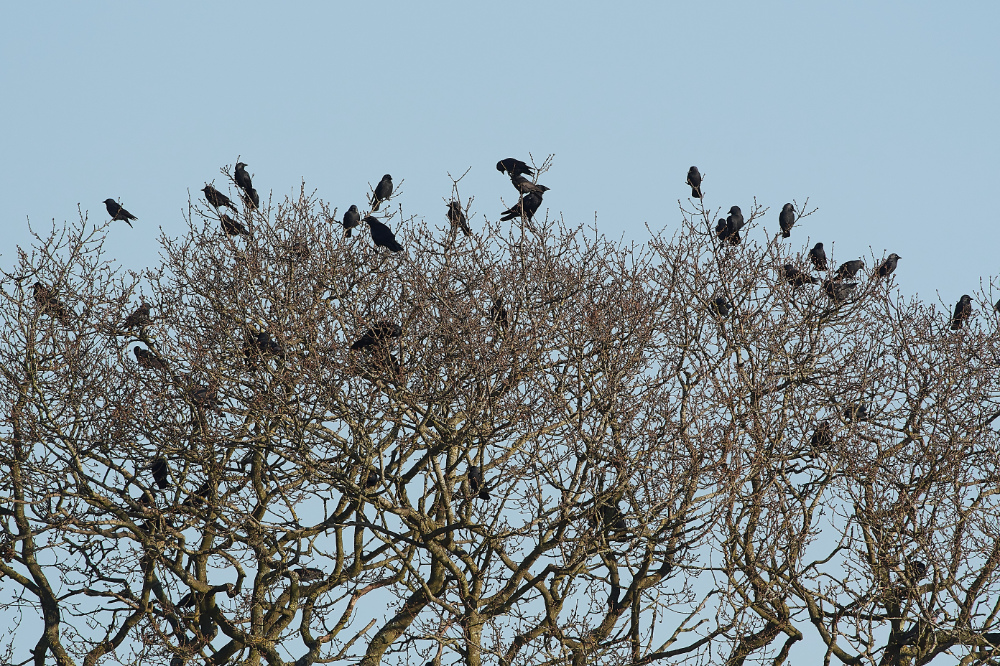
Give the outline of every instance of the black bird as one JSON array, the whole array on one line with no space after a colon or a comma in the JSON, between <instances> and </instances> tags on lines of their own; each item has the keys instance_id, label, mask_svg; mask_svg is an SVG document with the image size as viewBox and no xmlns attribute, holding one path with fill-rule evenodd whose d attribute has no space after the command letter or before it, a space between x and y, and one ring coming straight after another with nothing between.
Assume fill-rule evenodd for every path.
<instances>
[{"instance_id":1,"label":"black bird","mask_svg":"<svg viewBox=\"0 0 1000 666\"><path fill-rule=\"evenodd\" d=\"M810 443L813 448L829 448L833 443L833 439L831 427L828 421L824 421L817 426L811 438Z\"/></svg>"},{"instance_id":2,"label":"black bird","mask_svg":"<svg viewBox=\"0 0 1000 666\"><path fill-rule=\"evenodd\" d=\"M248 236L250 235L248 231L243 225L226 214L221 214L220 219L221 227L225 234L230 236L237 235L243 235Z\"/></svg>"},{"instance_id":3,"label":"black bird","mask_svg":"<svg viewBox=\"0 0 1000 666\"><path fill-rule=\"evenodd\" d=\"M731 233L737 232L741 230L744 224L744 217L739 207L737 206L732 206L727 217L727 224Z\"/></svg>"},{"instance_id":4,"label":"black bird","mask_svg":"<svg viewBox=\"0 0 1000 666\"><path fill-rule=\"evenodd\" d=\"M372 211L378 211L381 202L388 200L392 194L393 188L392 178L390 174L385 174L375 188L373 194L371 202Z\"/></svg>"},{"instance_id":5,"label":"black bird","mask_svg":"<svg viewBox=\"0 0 1000 666\"><path fill-rule=\"evenodd\" d=\"M301 567L294 570L298 576L300 581L306 583L319 580L325 577L325 573L321 569L310 567Z\"/></svg>"},{"instance_id":6,"label":"black bird","mask_svg":"<svg viewBox=\"0 0 1000 666\"><path fill-rule=\"evenodd\" d=\"M910 580L915 582L926 576L928 567L925 563L919 560L907 560L905 564L905 571Z\"/></svg>"},{"instance_id":7,"label":"black bird","mask_svg":"<svg viewBox=\"0 0 1000 666\"><path fill-rule=\"evenodd\" d=\"M476 465L470 465L468 469L468 478L470 490L473 494L477 494L478 498L484 500L489 500L490 496L487 490L484 486L484 482L483 473L480 467Z\"/></svg>"},{"instance_id":8,"label":"black bird","mask_svg":"<svg viewBox=\"0 0 1000 666\"><path fill-rule=\"evenodd\" d=\"M356 350L363 349L383 342L389 339L395 338L399 338L402 333L401 325L387 321L380 321L367 330L351 345L350 350Z\"/></svg>"},{"instance_id":9,"label":"black bird","mask_svg":"<svg viewBox=\"0 0 1000 666\"><path fill-rule=\"evenodd\" d=\"M499 172L503 173L505 172L512 177L522 175L533 176L533 171L525 162L512 158L507 158L497 162L496 167Z\"/></svg>"},{"instance_id":10,"label":"black bird","mask_svg":"<svg viewBox=\"0 0 1000 666\"><path fill-rule=\"evenodd\" d=\"M530 192L534 192L542 194L550 189L550 188L532 182L523 176L512 176L511 181L515 188L522 194L526 194Z\"/></svg>"},{"instance_id":11,"label":"black bird","mask_svg":"<svg viewBox=\"0 0 1000 666\"><path fill-rule=\"evenodd\" d=\"M524 196L513 206L502 214L501 221L508 221L518 217L525 217L530 221L541 205L542 201L542 194L535 192L531 192Z\"/></svg>"},{"instance_id":12,"label":"black bird","mask_svg":"<svg viewBox=\"0 0 1000 666\"><path fill-rule=\"evenodd\" d=\"M790 231L795 222L795 213L793 205L790 203L785 203L779 214L779 223L782 233L782 237L786 238L790 237Z\"/></svg>"},{"instance_id":13,"label":"black bird","mask_svg":"<svg viewBox=\"0 0 1000 666\"><path fill-rule=\"evenodd\" d=\"M627 527L624 515L617 502L613 503L608 502L600 505L600 516L605 530L610 530L616 532L624 531Z\"/></svg>"},{"instance_id":14,"label":"black bird","mask_svg":"<svg viewBox=\"0 0 1000 666\"><path fill-rule=\"evenodd\" d=\"M66 324L70 321L68 311L64 303L58 299L50 289L39 282L33 284L33 296L36 303L40 310L49 315L58 319L61 323Z\"/></svg>"},{"instance_id":15,"label":"black bird","mask_svg":"<svg viewBox=\"0 0 1000 666\"><path fill-rule=\"evenodd\" d=\"M373 216L367 216L364 220L369 226L372 238L376 246L384 247L393 252L400 252L404 249L396 240L394 235L390 228Z\"/></svg>"},{"instance_id":16,"label":"black bird","mask_svg":"<svg viewBox=\"0 0 1000 666\"><path fill-rule=\"evenodd\" d=\"M165 489L169 487L169 472L167 460L163 457L156 457L151 462L148 467L151 471L155 482L158 488Z\"/></svg>"},{"instance_id":17,"label":"black bird","mask_svg":"<svg viewBox=\"0 0 1000 666\"><path fill-rule=\"evenodd\" d=\"M888 276L893 273L897 266L897 262L901 257L893 252L880 264L876 270L876 276L879 278L883 278Z\"/></svg>"},{"instance_id":18,"label":"black bird","mask_svg":"<svg viewBox=\"0 0 1000 666\"><path fill-rule=\"evenodd\" d=\"M373 467L368 467L361 476L360 481L365 488L372 488L377 487L380 481L380 475L378 470Z\"/></svg>"},{"instance_id":19,"label":"black bird","mask_svg":"<svg viewBox=\"0 0 1000 666\"><path fill-rule=\"evenodd\" d=\"M207 184L202 190L204 192L206 200L215 208L226 207L231 208L235 213L236 207L230 199L211 185Z\"/></svg>"},{"instance_id":20,"label":"black bird","mask_svg":"<svg viewBox=\"0 0 1000 666\"><path fill-rule=\"evenodd\" d=\"M288 246L288 249L291 255L299 259L308 259L311 255L311 251L307 243L303 241L297 241Z\"/></svg>"},{"instance_id":21,"label":"black bird","mask_svg":"<svg viewBox=\"0 0 1000 666\"><path fill-rule=\"evenodd\" d=\"M818 242L809 252L809 258L816 270L827 270L827 257L822 242Z\"/></svg>"},{"instance_id":22,"label":"black bird","mask_svg":"<svg viewBox=\"0 0 1000 666\"><path fill-rule=\"evenodd\" d=\"M865 421L868 419L867 408L864 404L854 404L846 407L843 412L844 419L849 422L861 421Z\"/></svg>"},{"instance_id":23,"label":"black bird","mask_svg":"<svg viewBox=\"0 0 1000 666\"><path fill-rule=\"evenodd\" d=\"M344 214L342 222L345 232L346 237L352 237L352 229L359 226L361 220L357 205L351 205L347 211Z\"/></svg>"},{"instance_id":24,"label":"black bird","mask_svg":"<svg viewBox=\"0 0 1000 666\"><path fill-rule=\"evenodd\" d=\"M951 330L957 330L961 329L965 321L970 317L972 312L971 299L970 295L963 295L955 307L954 313L950 323Z\"/></svg>"},{"instance_id":25,"label":"black bird","mask_svg":"<svg viewBox=\"0 0 1000 666\"><path fill-rule=\"evenodd\" d=\"M851 293L858 285L857 283L848 283L838 282L830 280L823 281L823 291L834 303L838 305L847 299Z\"/></svg>"},{"instance_id":26,"label":"black bird","mask_svg":"<svg viewBox=\"0 0 1000 666\"><path fill-rule=\"evenodd\" d=\"M462 210L461 204L455 200L448 203L447 218L451 225L453 231L457 225L467 237L472 235L466 216Z\"/></svg>"},{"instance_id":27,"label":"black bird","mask_svg":"<svg viewBox=\"0 0 1000 666\"><path fill-rule=\"evenodd\" d=\"M727 241L734 245L738 245L740 241L739 233L737 233L731 237L729 227L726 220L722 218L720 218L715 228L715 234L720 241Z\"/></svg>"},{"instance_id":28,"label":"black bird","mask_svg":"<svg viewBox=\"0 0 1000 666\"><path fill-rule=\"evenodd\" d=\"M139 307L128 316L123 324L123 328L127 329L131 329L135 327L143 327L151 323L150 313L151 307L148 303L142 303Z\"/></svg>"},{"instance_id":29,"label":"black bird","mask_svg":"<svg viewBox=\"0 0 1000 666\"><path fill-rule=\"evenodd\" d=\"M218 409L221 404L218 399L218 392L214 385L204 385L195 383L190 386L189 393L192 400L197 406L204 407L218 411Z\"/></svg>"},{"instance_id":30,"label":"black bird","mask_svg":"<svg viewBox=\"0 0 1000 666\"><path fill-rule=\"evenodd\" d=\"M696 166L691 166L687 174L687 184L692 188L691 197L700 199L704 198L700 189L702 180L702 176Z\"/></svg>"},{"instance_id":31,"label":"black bird","mask_svg":"<svg viewBox=\"0 0 1000 666\"><path fill-rule=\"evenodd\" d=\"M490 312L490 317L495 329L501 333L505 332L508 327L508 314L501 297L494 297Z\"/></svg>"},{"instance_id":32,"label":"black bird","mask_svg":"<svg viewBox=\"0 0 1000 666\"><path fill-rule=\"evenodd\" d=\"M994 306L994 310L998 312L1000 312L1000 300L998 300L996 304Z\"/></svg>"},{"instance_id":33,"label":"black bird","mask_svg":"<svg viewBox=\"0 0 1000 666\"><path fill-rule=\"evenodd\" d=\"M269 333L265 331L254 332L248 330L244 348L244 355L249 359L252 355L257 354L266 357L275 357L285 359L285 354L279 343L271 337Z\"/></svg>"},{"instance_id":34,"label":"black bird","mask_svg":"<svg viewBox=\"0 0 1000 666\"><path fill-rule=\"evenodd\" d=\"M250 175L245 171L246 163L238 162L235 167L235 180L237 185L248 195L255 192Z\"/></svg>"},{"instance_id":35,"label":"black bird","mask_svg":"<svg viewBox=\"0 0 1000 666\"><path fill-rule=\"evenodd\" d=\"M148 350L137 346L133 350L133 351L139 366L143 368L157 370L165 370L166 368L165 364L157 357Z\"/></svg>"},{"instance_id":36,"label":"black bird","mask_svg":"<svg viewBox=\"0 0 1000 666\"><path fill-rule=\"evenodd\" d=\"M711 302L710 307L717 316L723 319L729 317L731 306L725 297L720 296L716 298Z\"/></svg>"},{"instance_id":37,"label":"black bird","mask_svg":"<svg viewBox=\"0 0 1000 666\"><path fill-rule=\"evenodd\" d=\"M112 216L112 220L120 220L124 221L132 227L130 220L136 220L137 218L112 199L110 198L104 200L108 213Z\"/></svg>"},{"instance_id":38,"label":"black bird","mask_svg":"<svg viewBox=\"0 0 1000 666\"><path fill-rule=\"evenodd\" d=\"M249 192L241 192L241 197L244 203L248 208L259 209L260 199L256 190L252 188Z\"/></svg>"},{"instance_id":39,"label":"black bird","mask_svg":"<svg viewBox=\"0 0 1000 666\"><path fill-rule=\"evenodd\" d=\"M837 270L834 280L840 280L846 278L853 278L864 266L863 260L852 260L843 263Z\"/></svg>"},{"instance_id":40,"label":"black bird","mask_svg":"<svg viewBox=\"0 0 1000 666\"><path fill-rule=\"evenodd\" d=\"M732 206L726 219L720 219L715 230L717 237L722 241L727 241L733 245L738 245L741 240L739 232L742 228L744 224L744 218L738 206Z\"/></svg>"},{"instance_id":41,"label":"black bird","mask_svg":"<svg viewBox=\"0 0 1000 666\"><path fill-rule=\"evenodd\" d=\"M779 276L783 281L787 282L796 288L808 284L816 284L820 279L812 277L796 268L791 264L784 264L779 270Z\"/></svg>"}]
</instances>

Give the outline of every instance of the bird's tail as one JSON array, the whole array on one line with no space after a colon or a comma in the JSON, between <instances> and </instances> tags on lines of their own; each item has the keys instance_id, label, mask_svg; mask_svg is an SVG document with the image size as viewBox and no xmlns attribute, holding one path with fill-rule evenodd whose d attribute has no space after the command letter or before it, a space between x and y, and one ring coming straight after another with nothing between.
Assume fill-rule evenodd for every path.
<instances>
[{"instance_id":1,"label":"bird's tail","mask_svg":"<svg viewBox=\"0 0 1000 666\"><path fill-rule=\"evenodd\" d=\"M692 192L691 196L694 198L702 199L703 198L699 188L693 187L692 185Z\"/></svg>"},{"instance_id":2,"label":"bird's tail","mask_svg":"<svg viewBox=\"0 0 1000 666\"><path fill-rule=\"evenodd\" d=\"M782 233L782 237L785 238L786 238L790 237L790 231L786 230L783 230Z\"/></svg>"},{"instance_id":3,"label":"bird's tail","mask_svg":"<svg viewBox=\"0 0 1000 666\"><path fill-rule=\"evenodd\" d=\"M381 202L380 201L377 196L373 196L371 203L372 209L373 212L378 211Z\"/></svg>"},{"instance_id":4,"label":"bird's tail","mask_svg":"<svg viewBox=\"0 0 1000 666\"><path fill-rule=\"evenodd\" d=\"M349 238L352 236L352 230L353 229L349 228L346 231L346 237Z\"/></svg>"}]
</instances>

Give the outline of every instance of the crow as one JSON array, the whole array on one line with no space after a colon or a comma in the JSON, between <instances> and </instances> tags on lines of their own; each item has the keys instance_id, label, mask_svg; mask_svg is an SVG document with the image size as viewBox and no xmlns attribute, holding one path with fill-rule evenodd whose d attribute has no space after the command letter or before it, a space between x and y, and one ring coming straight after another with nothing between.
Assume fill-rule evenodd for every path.
<instances>
[{"instance_id":1,"label":"crow","mask_svg":"<svg viewBox=\"0 0 1000 666\"><path fill-rule=\"evenodd\" d=\"M300 582L308 583L325 578L325 573L321 569L310 567L301 567L294 570L294 572L298 575Z\"/></svg>"},{"instance_id":2,"label":"crow","mask_svg":"<svg viewBox=\"0 0 1000 666\"><path fill-rule=\"evenodd\" d=\"M704 198L700 189L702 180L702 176L696 166L691 166L687 174L687 183L691 188L691 197L700 199Z\"/></svg>"},{"instance_id":3,"label":"crow","mask_svg":"<svg viewBox=\"0 0 1000 666\"><path fill-rule=\"evenodd\" d=\"M127 317L123 325L124 329L131 329L135 327L143 327L151 323L150 313L151 307L148 303L143 302L140 306Z\"/></svg>"},{"instance_id":4,"label":"crow","mask_svg":"<svg viewBox=\"0 0 1000 666\"><path fill-rule=\"evenodd\" d=\"M43 312L57 319L64 324L68 324L69 320L69 316L68 311L64 303L58 299L50 289L39 282L33 284L33 296L37 306Z\"/></svg>"},{"instance_id":5,"label":"crow","mask_svg":"<svg viewBox=\"0 0 1000 666\"><path fill-rule=\"evenodd\" d=\"M910 580L915 582L926 576L928 567L925 563L919 560L907 560L905 564L905 571Z\"/></svg>"},{"instance_id":6,"label":"crow","mask_svg":"<svg viewBox=\"0 0 1000 666\"><path fill-rule=\"evenodd\" d=\"M467 237L472 235L466 216L462 210L461 205L458 201L452 201L448 203L447 218L451 225L453 231L457 225Z\"/></svg>"},{"instance_id":7,"label":"crow","mask_svg":"<svg viewBox=\"0 0 1000 666\"><path fill-rule=\"evenodd\" d=\"M526 217L530 222L534 215L540 207L542 202L542 194L535 192L531 192L521 198L517 203L502 214L501 221L508 221L518 217Z\"/></svg>"},{"instance_id":8,"label":"crow","mask_svg":"<svg viewBox=\"0 0 1000 666\"><path fill-rule=\"evenodd\" d=\"M249 192L241 192L241 197L246 207L254 209L259 209L260 199L257 190L252 188Z\"/></svg>"},{"instance_id":9,"label":"crow","mask_svg":"<svg viewBox=\"0 0 1000 666\"><path fill-rule=\"evenodd\" d=\"M795 288L808 284L815 284L819 282L819 279L808 275L796 268L791 264L784 264L779 270L779 277L784 281L789 283Z\"/></svg>"},{"instance_id":10,"label":"crow","mask_svg":"<svg viewBox=\"0 0 1000 666\"><path fill-rule=\"evenodd\" d=\"M822 242L818 242L809 252L809 258L816 270L827 270L827 257Z\"/></svg>"},{"instance_id":11,"label":"crow","mask_svg":"<svg viewBox=\"0 0 1000 666\"><path fill-rule=\"evenodd\" d=\"M235 213L236 207L230 199L208 183L202 190L204 192L206 200L215 208L226 207L231 208Z\"/></svg>"},{"instance_id":12,"label":"crow","mask_svg":"<svg viewBox=\"0 0 1000 666\"><path fill-rule=\"evenodd\" d=\"M551 188L531 182L523 176L512 176L511 181L515 188L522 194L526 194L530 192L535 192L539 194L542 194Z\"/></svg>"},{"instance_id":13,"label":"crow","mask_svg":"<svg viewBox=\"0 0 1000 666\"><path fill-rule=\"evenodd\" d=\"M502 334L508 329L508 316L507 311L503 303L502 297L494 297L490 312L490 319L495 329Z\"/></svg>"},{"instance_id":14,"label":"crow","mask_svg":"<svg viewBox=\"0 0 1000 666\"><path fill-rule=\"evenodd\" d=\"M955 307L953 316L950 323L951 330L957 330L961 329L964 323L971 315L972 311L971 300L971 296L967 295L963 295Z\"/></svg>"},{"instance_id":15,"label":"crow","mask_svg":"<svg viewBox=\"0 0 1000 666\"><path fill-rule=\"evenodd\" d=\"M125 221L131 228L132 226L130 220L136 220L137 218L112 199L108 198L102 203L105 203L107 211L112 217L112 221L117 220Z\"/></svg>"},{"instance_id":16,"label":"crow","mask_svg":"<svg viewBox=\"0 0 1000 666\"><path fill-rule=\"evenodd\" d=\"M815 448L829 448L833 443L832 431L829 422L824 421L817 426L810 440L810 445Z\"/></svg>"},{"instance_id":17,"label":"crow","mask_svg":"<svg viewBox=\"0 0 1000 666\"><path fill-rule=\"evenodd\" d=\"M380 321L367 330L351 345L350 350L356 350L363 349L383 342L392 338L399 338L402 333L401 326L389 321Z\"/></svg>"},{"instance_id":18,"label":"crow","mask_svg":"<svg viewBox=\"0 0 1000 666\"><path fill-rule=\"evenodd\" d=\"M902 257L892 252L877 268L876 271L876 276L879 278L889 277L896 269L898 260Z\"/></svg>"},{"instance_id":19,"label":"crow","mask_svg":"<svg viewBox=\"0 0 1000 666\"><path fill-rule=\"evenodd\" d=\"M361 218L357 206L352 204L344 214L342 222L345 232L346 237L352 237L352 229L360 225Z\"/></svg>"},{"instance_id":20,"label":"crow","mask_svg":"<svg viewBox=\"0 0 1000 666\"><path fill-rule=\"evenodd\" d=\"M604 529L619 532L625 530L627 526L624 515L621 510L617 502L613 503L602 503L599 510Z\"/></svg>"},{"instance_id":21,"label":"crow","mask_svg":"<svg viewBox=\"0 0 1000 666\"><path fill-rule=\"evenodd\" d=\"M496 167L499 172L503 173L505 172L512 177L522 175L533 176L532 168L523 162L514 158L507 158L497 162Z\"/></svg>"},{"instance_id":22,"label":"crow","mask_svg":"<svg viewBox=\"0 0 1000 666\"><path fill-rule=\"evenodd\" d=\"M311 255L311 251L307 243L303 241L297 241L288 246L289 254L299 259L308 259Z\"/></svg>"},{"instance_id":23,"label":"crow","mask_svg":"<svg viewBox=\"0 0 1000 666\"><path fill-rule=\"evenodd\" d=\"M367 216L364 220L369 226L372 238L376 246L384 247L393 252L400 252L404 249L396 240L394 235L390 228L373 216Z\"/></svg>"},{"instance_id":24,"label":"crow","mask_svg":"<svg viewBox=\"0 0 1000 666\"><path fill-rule=\"evenodd\" d=\"M726 318L730 315L731 305L725 298L721 296L714 299L710 304L711 310L720 318Z\"/></svg>"},{"instance_id":25,"label":"crow","mask_svg":"<svg viewBox=\"0 0 1000 666\"><path fill-rule=\"evenodd\" d=\"M224 233L231 236L236 235L243 235L248 236L250 235L248 231L243 225L226 214L221 214L220 219L221 227Z\"/></svg>"},{"instance_id":26,"label":"crow","mask_svg":"<svg viewBox=\"0 0 1000 666\"><path fill-rule=\"evenodd\" d=\"M858 285L857 283L843 283L830 280L823 281L823 291L834 303L839 305L849 297L851 293Z\"/></svg>"},{"instance_id":27,"label":"crow","mask_svg":"<svg viewBox=\"0 0 1000 666\"><path fill-rule=\"evenodd\" d=\"M843 263L837 270L834 280L840 280L846 278L853 278L864 266L863 260L852 260Z\"/></svg>"},{"instance_id":28,"label":"crow","mask_svg":"<svg viewBox=\"0 0 1000 666\"><path fill-rule=\"evenodd\" d=\"M235 182L247 195L251 195L251 193L255 193L250 175L245 171L246 163L238 162L235 167Z\"/></svg>"},{"instance_id":29,"label":"crow","mask_svg":"<svg viewBox=\"0 0 1000 666\"><path fill-rule=\"evenodd\" d=\"M190 387L189 394L194 404L200 407L205 407L217 411L221 404L218 399L218 392L214 385L205 385L194 383Z\"/></svg>"},{"instance_id":30,"label":"crow","mask_svg":"<svg viewBox=\"0 0 1000 666\"><path fill-rule=\"evenodd\" d=\"M484 481L482 469L476 465L470 465L468 468L468 478L470 490L473 494L477 494L478 498L484 500L489 500L490 496L487 490L484 486Z\"/></svg>"},{"instance_id":31,"label":"crow","mask_svg":"<svg viewBox=\"0 0 1000 666\"><path fill-rule=\"evenodd\" d=\"M133 350L138 365L143 368L157 370L166 370L166 365L156 356L146 349L136 346Z\"/></svg>"},{"instance_id":32,"label":"crow","mask_svg":"<svg viewBox=\"0 0 1000 666\"><path fill-rule=\"evenodd\" d=\"M786 238L790 237L790 231L795 222L795 213L793 205L790 203L785 203L779 214L779 223L782 233L782 237Z\"/></svg>"},{"instance_id":33,"label":"crow","mask_svg":"<svg viewBox=\"0 0 1000 666\"><path fill-rule=\"evenodd\" d=\"M854 404L846 407L843 412L844 419L849 422L862 421L866 421L868 418L867 407L862 404Z\"/></svg>"},{"instance_id":34,"label":"crow","mask_svg":"<svg viewBox=\"0 0 1000 666\"><path fill-rule=\"evenodd\" d=\"M998 300L996 304L994 306L994 310L998 312L1000 312L1000 300Z\"/></svg>"},{"instance_id":35,"label":"crow","mask_svg":"<svg viewBox=\"0 0 1000 666\"><path fill-rule=\"evenodd\" d=\"M388 200L391 196L393 189L392 179L390 174L385 174L375 188L373 194L371 201L372 211L377 211L382 202Z\"/></svg>"},{"instance_id":36,"label":"crow","mask_svg":"<svg viewBox=\"0 0 1000 666\"><path fill-rule=\"evenodd\" d=\"M155 457L148 466L152 473L155 482L158 488L165 489L169 487L169 470L166 458L162 457Z\"/></svg>"}]
</instances>

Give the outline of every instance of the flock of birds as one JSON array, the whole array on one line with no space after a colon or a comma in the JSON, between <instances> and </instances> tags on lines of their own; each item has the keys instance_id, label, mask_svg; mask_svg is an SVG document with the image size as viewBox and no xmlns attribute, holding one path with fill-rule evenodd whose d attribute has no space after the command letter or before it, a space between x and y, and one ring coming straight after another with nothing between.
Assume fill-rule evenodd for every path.
<instances>
[{"instance_id":1,"label":"flock of birds","mask_svg":"<svg viewBox=\"0 0 1000 666\"><path fill-rule=\"evenodd\" d=\"M848 299L859 283L845 281L853 279L864 266L864 262L859 259L845 262L839 266L832 278L823 280L813 276L789 263L779 268L779 278L797 288L809 284L821 284L823 292L835 305L839 305ZM718 220L715 230L716 237L721 241L734 245L741 243L740 231L746 222L739 206L732 206L726 218ZM964 294L956 305L949 323L951 330L960 330L972 313L972 297ZM793 204L785 202L778 216L779 227L783 238L788 238L797 219ZM817 242L808 254L812 267L818 271L829 271L827 256L822 242ZM875 280L887 278L896 270L900 256L892 252L874 271ZM691 187L691 198L702 199L702 176L697 166L690 166L686 183ZM714 299L711 308L721 316L728 316L731 306L723 297ZM1000 313L1000 300L993 307Z\"/></svg>"}]
</instances>

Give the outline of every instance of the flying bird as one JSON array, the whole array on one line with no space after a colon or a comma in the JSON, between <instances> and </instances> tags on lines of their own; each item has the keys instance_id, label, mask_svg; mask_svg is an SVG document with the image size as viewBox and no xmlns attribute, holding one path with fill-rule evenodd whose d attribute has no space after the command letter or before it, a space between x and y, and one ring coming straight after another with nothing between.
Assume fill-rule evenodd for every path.
<instances>
[{"instance_id":1,"label":"flying bird","mask_svg":"<svg viewBox=\"0 0 1000 666\"><path fill-rule=\"evenodd\" d=\"M207 184L202 190L204 193L206 199L214 208L227 207L236 212L236 207L230 199L211 185Z\"/></svg>"},{"instance_id":2,"label":"flying bird","mask_svg":"<svg viewBox=\"0 0 1000 666\"><path fill-rule=\"evenodd\" d=\"M367 330L351 345L350 349L355 350L364 349L401 336L402 330L400 325L389 321L380 321Z\"/></svg>"},{"instance_id":3,"label":"flying bird","mask_svg":"<svg viewBox=\"0 0 1000 666\"><path fill-rule=\"evenodd\" d=\"M837 270L834 280L840 280L846 278L853 278L864 266L863 260L849 260L851 261L844 262Z\"/></svg>"},{"instance_id":4,"label":"flying bird","mask_svg":"<svg viewBox=\"0 0 1000 666\"><path fill-rule=\"evenodd\" d=\"M827 257L822 242L818 242L809 252L809 258L816 270L827 270Z\"/></svg>"},{"instance_id":5,"label":"flying bird","mask_svg":"<svg viewBox=\"0 0 1000 666\"><path fill-rule=\"evenodd\" d=\"M528 166L525 162L512 158L507 158L497 162L496 167L499 172L503 173L505 172L512 177L522 175L533 176L532 168Z\"/></svg>"},{"instance_id":6,"label":"flying bird","mask_svg":"<svg viewBox=\"0 0 1000 666\"><path fill-rule=\"evenodd\" d=\"M56 297L53 291L39 282L33 284L33 296L37 306L43 312L57 319L64 324L69 323L69 316L68 311L64 303Z\"/></svg>"},{"instance_id":7,"label":"flying bird","mask_svg":"<svg viewBox=\"0 0 1000 666\"><path fill-rule=\"evenodd\" d=\"M468 237L472 235L466 216L462 210L461 204L455 200L448 203L447 218L451 225L452 231L457 226L461 228L464 234Z\"/></svg>"},{"instance_id":8,"label":"flying bird","mask_svg":"<svg viewBox=\"0 0 1000 666\"><path fill-rule=\"evenodd\" d=\"M687 174L687 183L691 188L691 197L695 198L702 199L703 197L700 187L702 182L702 176L696 166L691 166Z\"/></svg>"},{"instance_id":9,"label":"flying bird","mask_svg":"<svg viewBox=\"0 0 1000 666\"><path fill-rule=\"evenodd\" d=\"M357 206L352 204L348 210L344 214L342 222L345 232L346 237L352 237L352 229L360 225L361 218Z\"/></svg>"},{"instance_id":10,"label":"flying bird","mask_svg":"<svg viewBox=\"0 0 1000 666\"><path fill-rule=\"evenodd\" d=\"M134 311L128 315L123 325L124 329L131 329L137 326L141 328L151 323L150 311L152 307L147 303L143 303Z\"/></svg>"},{"instance_id":11,"label":"flying bird","mask_svg":"<svg viewBox=\"0 0 1000 666\"><path fill-rule=\"evenodd\" d=\"M484 486L484 481L482 469L476 465L470 465L468 469L468 476L469 486L472 493L477 495L479 499L485 500L489 500L490 496L487 490Z\"/></svg>"},{"instance_id":12,"label":"flying bird","mask_svg":"<svg viewBox=\"0 0 1000 666\"><path fill-rule=\"evenodd\" d=\"M373 194L371 201L372 211L377 211L382 202L388 200L392 194L393 188L392 178L390 174L385 174L375 188Z\"/></svg>"},{"instance_id":13,"label":"flying bird","mask_svg":"<svg viewBox=\"0 0 1000 666\"><path fill-rule=\"evenodd\" d=\"M785 203L779 214L779 223L782 233L782 237L786 238L790 237L790 231L795 222L795 213L793 205L790 203Z\"/></svg>"},{"instance_id":14,"label":"flying bird","mask_svg":"<svg viewBox=\"0 0 1000 666\"><path fill-rule=\"evenodd\" d=\"M523 176L512 176L511 181L515 188L522 194L526 194L530 192L535 192L539 194L542 194L550 189L548 187L534 183Z\"/></svg>"},{"instance_id":15,"label":"flying bird","mask_svg":"<svg viewBox=\"0 0 1000 666\"><path fill-rule=\"evenodd\" d=\"M247 229L239 222L235 220L228 215L223 213L220 217L221 228L225 234L230 236L237 235L243 235L248 236L250 235Z\"/></svg>"},{"instance_id":16,"label":"flying bird","mask_svg":"<svg viewBox=\"0 0 1000 666\"><path fill-rule=\"evenodd\" d=\"M107 211L112 216L112 221L117 220L125 221L131 228L132 226L130 220L136 220L137 218L112 199L108 198L102 203L105 203Z\"/></svg>"},{"instance_id":17,"label":"flying bird","mask_svg":"<svg viewBox=\"0 0 1000 666\"><path fill-rule=\"evenodd\" d=\"M892 252L877 268L876 273L877 278L885 278L892 274L896 269L898 260L902 257Z\"/></svg>"},{"instance_id":18,"label":"flying bird","mask_svg":"<svg viewBox=\"0 0 1000 666\"><path fill-rule=\"evenodd\" d=\"M517 203L502 214L501 221L508 221L518 217L525 217L530 221L541 205L542 201L542 194L535 192L531 192L521 198Z\"/></svg>"},{"instance_id":19,"label":"flying bird","mask_svg":"<svg viewBox=\"0 0 1000 666\"><path fill-rule=\"evenodd\" d=\"M376 246L384 247L393 252L400 252L404 249L396 240L394 235L390 228L373 216L367 216L364 220L369 226L372 238Z\"/></svg>"},{"instance_id":20,"label":"flying bird","mask_svg":"<svg viewBox=\"0 0 1000 666\"><path fill-rule=\"evenodd\" d=\"M967 295L963 295L955 307L954 313L950 323L951 330L957 330L961 329L965 321L971 316L972 311L971 300L971 296Z\"/></svg>"},{"instance_id":21,"label":"flying bird","mask_svg":"<svg viewBox=\"0 0 1000 666\"><path fill-rule=\"evenodd\" d=\"M157 370L166 370L165 364L157 357L148 350L137 346L132 349L133 351L138 365L143 368Z\"/></svg>"}]
</instances>

